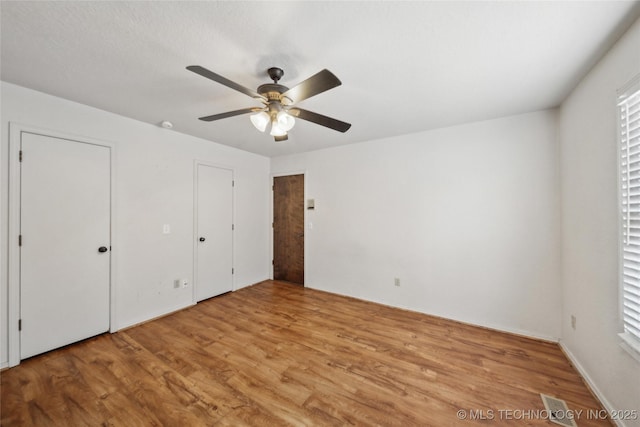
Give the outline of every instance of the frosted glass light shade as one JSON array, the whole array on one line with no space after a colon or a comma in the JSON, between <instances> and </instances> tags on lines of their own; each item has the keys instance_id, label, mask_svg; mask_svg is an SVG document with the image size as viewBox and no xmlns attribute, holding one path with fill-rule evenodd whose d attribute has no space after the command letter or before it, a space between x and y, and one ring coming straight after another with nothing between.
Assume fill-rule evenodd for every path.
<instances>
[{"instance_id":1,"label":"frosted glass light shade","mask_svg":"<svg viewBox=\"0 0 640 427\"><path fill-rule=\"evenodd\" d=\"M287 131L282 128L277 121L273 121L273 123L271 129L270 135L275 136L283 136L287 134Z\"/></svg>"},{"instance_id":2,"label":"frosted glass light shade","mask_svg":"<svg viewBox=\"0 0 640 427\"><path fill-rule=\"evenodd\" d=\"M285 131L289 131L293 128L295 124L295 120L293 116L289 115L288 113L284 111L280 111L277 115L277 122L280 128L281 128Z\"/></svg>"},{"instance_id":3,"label":"frosted glass light shade","mask_svg":"<svg viewBox=\"0 0 640 427\"><path fill-rule=\"evenodd\" d=\"M270 120L270 118L269 114L263 111L256 114L250 115L250 119L252 123L260 132L264 132Z\"/></svg>"}]
</instances>

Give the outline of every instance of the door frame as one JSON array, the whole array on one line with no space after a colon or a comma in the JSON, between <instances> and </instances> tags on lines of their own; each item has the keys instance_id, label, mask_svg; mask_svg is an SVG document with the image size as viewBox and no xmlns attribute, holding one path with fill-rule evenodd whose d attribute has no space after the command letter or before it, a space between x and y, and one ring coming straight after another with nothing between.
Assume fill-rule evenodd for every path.
<instances>
[{"instance_id":1,"label":"door frame","mask_svg":"<svg viewBox=\"0 0 640 427\"><path fill-rule=\"evenodd\" d=\"M232 179L232 223L234 227L232 234L231 251L232 268L235 268L235 225L236 221L235 216L236 209L235 184L235 171L232 167L204 160L194 159L193 179L194 181L193 189L193 247L192 296L192 303L197 305L197 292L196 294L198 259L197 255L198 245L198 183L198 166L202 165L231 171ZM231 290L233 293L236 289L235 270L232 276L232 283Z\"/></svg>"},{"instance_id":2,"label":"door frame","mask_svg":"<svg viewBox=\"0 0 640 427\"><path fill-rule=\"evenodd\" d=\"M304 175L304 186L303 190L304 194L303 199L304 207L303 205L304 213L303 217L304 225L304 240L303 244L304 250L304 283L302 286L307 287L309 284L308 265L309 261L308 252L308 241L307 237L308 225L308 214L306 206L308 190L308 174L306 170L295 170L290 172L272 173L270 176L270 194L271 194L269 203L270 209L270 221L272 224L271 233L269 233L270 238L270 242L269 246L271 262L269 265L269 269L270 273L269 277L272 281L274 277L274 267L273 263L274 255L274 229L273 225L274 213L274 196L273 192L274 184L274 179L278 177L297 175Z\"/></svg>"},{"instance_id":3,"label":"door frame","mask_svg":"<svg viewBox=\"0 0 640 427\"><path fill-rule=\"evenodd\" d=\"M18 237L20 233L21 185L21 171L19 157L22 133L28 133L105 147L110 150L110 243L112 248L118 248L116 238L117 234L114 216L116 211L115 204L116 181L115 177L116 147L115 143L59 131L9 121L9 153L8 164L9 168L8 221L8 293L8 366L12 367L20 364L20 333L18 329L20 314L20 250L18 244ZM116 303L116 260L113 249L110 253L109 284L110 289L109 314L109 331L113 333L118 330Z\"/></svg>"}]
</instances>

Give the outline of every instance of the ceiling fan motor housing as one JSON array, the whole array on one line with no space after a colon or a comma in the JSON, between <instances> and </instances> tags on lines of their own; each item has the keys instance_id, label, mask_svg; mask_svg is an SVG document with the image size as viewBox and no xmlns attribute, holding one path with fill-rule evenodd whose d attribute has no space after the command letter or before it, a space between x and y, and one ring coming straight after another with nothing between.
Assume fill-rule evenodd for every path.
<instances>
[{"instance_id":1,"label":"ceiling fan motor housing","mask_svg":"<svg viewBox=\"0 0 640 427\"><path fill-rule=\"evenodd\" d=\"M287 87L282 85L268 83L270 84L263 84L258 87L258 93L266 97L270 101L282 101L282 94L286 92L288 89Z\"/></svg>"}]
</instances>

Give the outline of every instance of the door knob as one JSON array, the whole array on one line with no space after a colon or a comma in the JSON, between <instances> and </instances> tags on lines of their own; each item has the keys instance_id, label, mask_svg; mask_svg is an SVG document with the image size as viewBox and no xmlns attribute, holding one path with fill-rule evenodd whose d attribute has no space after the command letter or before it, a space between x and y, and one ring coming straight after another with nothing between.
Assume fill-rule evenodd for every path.
<instances>
[{"instance_id":1,"label":"door knob","mask_svg":"<svg viewBox=\"0 0 640 427\"><path fill-rule=\"evenodd\" d=\"M102 253L107 252L108 249L106 248L108 247L102 246L99 249L98 247L98 252Z\"/></svg>"},{"instance_id":2,"label":"door knob","mask_svg":"<svg viewBox=\"0 0 640 427\"><path fill-rule=\"evenodd\" d=\"M204 237L200 237L199 240L200 242L204 242L205 240L205 238Z\"/></svg>"}]
</instances>

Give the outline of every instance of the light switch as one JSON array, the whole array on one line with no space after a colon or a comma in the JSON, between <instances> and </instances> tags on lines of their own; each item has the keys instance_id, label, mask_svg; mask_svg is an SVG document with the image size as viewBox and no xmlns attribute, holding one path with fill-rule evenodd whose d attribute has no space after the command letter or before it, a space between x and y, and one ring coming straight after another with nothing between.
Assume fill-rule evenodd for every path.
<instances>
[{"instance_id":1,"label":"light switch","mask_svg":"<svg viewBox=\"0 0 640 427\"><path fill-rule=\"evenodd\" d=\"M170 226L169 224L164 224L162 230L163 234L169 234L171 233Z\"/></svg>"},{"instance_id":2,"label":"light switch","mask_svg":"<svg viewBox=\"0 0 640 427\"><path fill-rule=\"evenodd\" d=\"M313 199L308 199L307 202L307 209L310 210L314 210L315 208L315 200Z\"/></svg>"}]
</instances>

